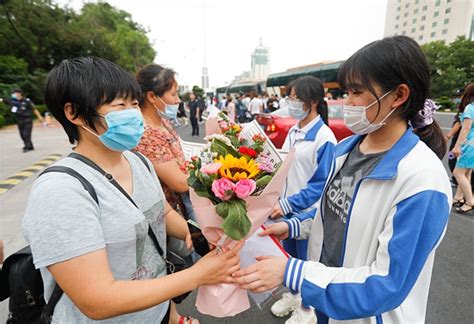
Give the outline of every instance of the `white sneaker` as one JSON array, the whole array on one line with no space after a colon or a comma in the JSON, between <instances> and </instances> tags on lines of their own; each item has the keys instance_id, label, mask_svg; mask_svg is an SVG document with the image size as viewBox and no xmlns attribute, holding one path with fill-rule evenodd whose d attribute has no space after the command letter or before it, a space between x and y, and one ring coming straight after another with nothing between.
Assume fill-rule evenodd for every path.
<instances>
[{"instance_id":1,"label":"white sneaker","mask_svg":"<svg viewBox=\"0 0 474 324\"><path fill-rule=\"evenodd\" d=\"M281 299L276 302L272 305L271 310L272 314L278 317L283 317L287 315L292 311L293 311L301 306L301 297L298 295L294 295L290 293L284 293Z\"/></svg>"},{"instance_id":2,"label":"white sneaker","mask_svg":"<svg viewBox=\"0 0 474 324\"><path fill-rule=\"evenodd\" d=\"M289 319L285 321L285 324L316 324L317 322L316 315L313 309L307 310L305 310L300 307L294 311L292 315Z\"/></svg>"}]
</instances>

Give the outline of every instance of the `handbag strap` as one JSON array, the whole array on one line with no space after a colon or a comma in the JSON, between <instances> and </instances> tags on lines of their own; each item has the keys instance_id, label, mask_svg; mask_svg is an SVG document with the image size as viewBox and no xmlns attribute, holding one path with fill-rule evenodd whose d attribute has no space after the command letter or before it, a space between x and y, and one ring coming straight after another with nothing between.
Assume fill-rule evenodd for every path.
<instances>
[{"instance_id":1,"label":"handbag strap","mask_svg":"<svg viewBox=\"0 0 474 324\"><path fill-rule=\"evenodd\" d=\"M139 208L130 196L120 184L115 180L111 174L106 172L99 166L91 160L84 156L74 152L68 155L69 157L74 158L84 163L97 171L101 174L125 196L138 210ZM148 230L148 234L152 240L159 254L164 258L164 252L160 245L156 236L152 229L151 225L149 223ZM150 172L151 171L144 157L140 153L134 152L141 160L145 165Z\"/></svg>"}]
</instances>

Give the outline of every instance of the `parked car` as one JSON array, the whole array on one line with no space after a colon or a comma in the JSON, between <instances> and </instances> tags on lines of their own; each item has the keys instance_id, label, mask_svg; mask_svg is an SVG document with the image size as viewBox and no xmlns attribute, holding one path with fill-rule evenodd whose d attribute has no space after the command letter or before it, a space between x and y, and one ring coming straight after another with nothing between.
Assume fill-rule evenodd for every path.
<instances>
[{"instance_id":1,"label":"parked car","mask_svg":"<svg viewBox=\"0 0 474 324\"><path fill-rule=\"evenodd\" d=\"M276 148L281 148L284 142L290 128L296 124L297 120L289 115L288 107L285 107L268 114L259 114L256 118L257 122L263 127L265 132L274 144ZM344 100L330 100L326 103L328 104L329 126L335 135L336 139L339 141L353 134L345 125L343 119L343 108Z\"/></svg>"}]
</instances>

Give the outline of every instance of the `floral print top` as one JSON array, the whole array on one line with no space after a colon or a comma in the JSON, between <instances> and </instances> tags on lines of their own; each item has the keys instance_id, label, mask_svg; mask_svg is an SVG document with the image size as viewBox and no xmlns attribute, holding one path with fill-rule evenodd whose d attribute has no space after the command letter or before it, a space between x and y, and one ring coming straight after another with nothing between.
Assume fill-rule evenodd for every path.
<instances>
[{"instance_id":1,"label":"floral print top","mask_svg":"<svg viewBox=\"0 0 474 324\"><path fill-rule=\"evenodd\" d=\"M147 157L153 164L158 163L162 163L176 160L179 166L184 165L185 159L181 146L179 136L175 130L173 130L169 121L162 119L162 122L165 129L152 127L145 124L145 131L138 146L135 149ZM183 207L181 198L179 194L171 190L164 182L160 180L164 193L169 204L176 210L184 210Z\"/></svg>"}]
</instances>

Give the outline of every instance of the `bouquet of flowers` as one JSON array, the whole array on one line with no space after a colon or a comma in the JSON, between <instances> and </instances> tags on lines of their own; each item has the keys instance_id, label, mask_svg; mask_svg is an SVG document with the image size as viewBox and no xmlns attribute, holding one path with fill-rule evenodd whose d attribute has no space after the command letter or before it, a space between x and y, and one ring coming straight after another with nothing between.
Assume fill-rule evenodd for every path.
<instances>
[{"instance_id":1,"label":"bouquet of flowers","mask_svg":"<svg viewBox=\"0 0 474 324\"><path fill-rule=\"evenodd\" d=\"M280 194L285 181L292 158L291 152L284 161L272 158L272 148L276 151L264 134L262 134L258 125L253 127L253 131L247 131L237 124L231 123L222 112L218 118L220 133L206 136L207 145L203 147L199 155L192 158L187 167L189 172L188 183L191 189L191 198L198 222L208 241L220 247L249 237L265 222ZM246 290L242 291L234 285L224 284L220 285L203 287L199 289L196 305L201 313L220 317L234 315L248 308L249 304Z\"/></svg>"}]
</instances>

